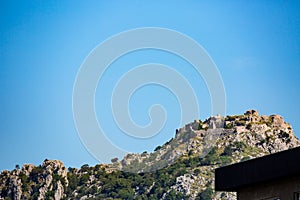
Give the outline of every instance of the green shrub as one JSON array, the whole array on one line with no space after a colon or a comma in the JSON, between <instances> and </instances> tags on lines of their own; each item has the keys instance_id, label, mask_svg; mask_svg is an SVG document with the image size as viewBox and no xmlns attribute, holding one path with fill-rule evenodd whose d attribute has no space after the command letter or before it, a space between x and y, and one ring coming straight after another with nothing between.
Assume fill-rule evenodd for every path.
<instances>
[{"instance_id":1,"label":"green shrub","mask_svg":"<svg viewBox=\"0 0 300 200\"><path fill-rule=\"evenodd\" d=\"M243 142L234 142L233 145L236 149L240 151L241 150L245 148L246 148L247 145Z\"/></svg>"},{"instance_id":2,"label":"green shrub","mask_svg":"<svg viewBox=\"0 0 300 200\"><path fill-rule=\"evenodd\" d=\"M80 178L79 182L79 186L86 184L89 180L89 175L87 174L83 174Z\"/></svg>"},{"instance_id":3,"label":"green shrub","mask_svg":"<svg viewBox=\"0 0 300 200\"><path fill-rule=\"evenodd\" d=\"M129 189L123 189L119 190L118 194L119 196L119 198L124 199L129 199L127 200L134 199L134 192L131 188Z\"/></svg>"},{"instance_id":4,"label":"green shrub","mask_svg":"<svg viewBox=\"0 0 300 200\"><path fill-rule=\"evenodd\" d=\"M240 162L244 162L245 161L250 160L250 157L248 156L246 156L242 158Z\"/></svg>"},{"instance_id":5,"label":"green shrub","mask_svg":"<svg viewBox=\"0 0 300 200\"><path fill-rule=\"evenodd\" d=\"M227 156L232 156L232 154L236 151L242 151L246 148L246 144L242 142L235 142L231 144L227 146L226 146L222 154L222 155Z\"/></svg>"},{"instance_id":6,"label":"green shrub","mask_svg":"<svg viewBox=\"0 0 300 200\"><path fill-rule=\"evenodd\" d=\"M226 116L225 120L228 121L234 121L239 117L237 116Z\"/></svg>"},{"instance_id":7,"label":"green shrub","mask_svg":"<svg viewBox=\"0 0 300 200\"><path fill-rule=\"evenodd\" d=\"M157 146L154 150L155 151L157 151L161 149L162 147L161 146Z\"/></svg>"},{"instance_id":8,"label":"green shrub","mask_svg":"<svg viewBox=\"0 0 300 200\"><path fill-rule=\"evenodd\" d=\"M40 165L38 166L33 168L29 175L30 179L37 183L38 183L39 179L39 176L41 176L43 172L43 170L41 166Z\"/></svg>"},{"instance_id":9,"label":"green shrub","mask_svg":"<svg viewBox=\"0 0 300 200\"><path fill-rule=\"evenodd\" d=\"M228 156L221 156L220 159L220 163L223 165L221 166L225 166L228 165L232 163L232 158Z\"/></svg>"},{"instance_id":10,"label":"green shrub","mask_svg":"<svg viewBox=\"0 0 300 200\"><path fill-rule=\"evenodd\" d=\"M200 172L200 168L199 170L198 168L194 170L194 173L196 176L200 174L201 170Z\"/></svg>"},{"instance_id":11,"label":"green shrub","mask_svg":"<svg viewBox=\"0 0 300 200\"><path fill-rule=\"evenodd\" d=\"M205 165L209 165L218 163L219 159L219 154L217 152L217 148L215 147L213 147L207 155L201 160L201 164Z\"/></svg>"},{"instance_id":12,"label":"green shrub","mask_svg":"<svg viewBox=\"0 0 300 200\"><path fill-rule=\"evenodd\" d=\"M53 199L55 192L54 190L50 190L52 191L47 191L46 195L45 193L45 198L46 200L50 200Z\"/></svg>"},{"instance_id":13,"label":"green shrub","mask_svg":"<svg viewBox=\"0 0 300 200\"><path fill-rule=\"evenodd\" d=\"M111 162L114 163L118 162L118 158L116 157L117 158L113 158L112 157Z\"/></svg>"},{"instance_id":14,"label":"green shrub","mask_svg":"<svg viewBox=\"0 0 300 200\"><path fill-rule=\"evenodd\" d=\"M83 164L85 165L82 165L80 170L84 172L85 171L89 171L89 165L87 164Z\"/></svg>"},{"instance_id":15,"label":"green shrub","mask_svg":"<svg viewBox=\"0 0 300 200\"><path fill-rule=\"evenodd\" d=\"M230 123L226 124L224 128L227 129L233 129L233 123Z\"/></svg>"},{"instance_id":16,"label":"green shrub","mask_svg":"<svg viewBox=\"0 0 300 200\"><path fill-rule=\"evenodd\" d=\"M246 125L246 121L242 120L238 120L240 121L236 121L236 125L239 126L245 126Z\"/></svg>"},{"instance_id":17,"label":"green shrub","mask_svg":"<svg viewBox=\"0 0 300 200\"><path fill-rule=\"evenodd\" d=\"M248 123L246 127L246 129L249 129L247 130L251 129L251 128L253 124L252 122L250 123Z\"/></svg>"},{"instance_id":18,"label":"green shrub","mask_svg":"<svg viewBox=\"0 0 300 200\"><path fill-rule=\"evenodd\" d=\"M211 187L207 187L204 191L197 195L196 199L199 200L211 200L212 198L213 193L213 189Z\"/></svg>"},{"instance_id":19,"label":"green shrub","mask_svg":"<svg viewBox=\"0 0 300 200\"><path fill-rule=\"evenodd\" d=\"M233 147L230 145L228 146L226 146L222 155L228 156L232 156L232 155L234 151Z\"/></svg>"}]
</instances>

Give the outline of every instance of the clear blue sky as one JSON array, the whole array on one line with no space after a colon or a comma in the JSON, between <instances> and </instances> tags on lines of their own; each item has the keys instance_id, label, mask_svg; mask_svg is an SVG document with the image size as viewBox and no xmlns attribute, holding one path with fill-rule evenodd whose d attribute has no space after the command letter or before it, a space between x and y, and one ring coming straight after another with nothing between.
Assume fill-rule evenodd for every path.
<instances>
[{"instance_id":1,"label":"clear blue sky","mask_svg":"<svg viewBox=\"0 0 300 200\"><path fill-rule=\"evenodd\" d=\"M285 120L291 123L298 137L300 132L299 116L300 82L300 1L281 1L137 1L50 1L0 1L1 24L0 41L0 161L0 170L14 168L15 164L33 163L40 164L45 158L62 160L67 166L78 167L85 163L93 165L98 162L87 151L80 141L74 125L72 111L72 91L77 72L84 59L94 47L112 35L129 29L143 27L160 27L172 29L188 35L204 47L218 66L225 85L227 97L227 114L239 114L250 108L257 109L262 114L270 115L275 113L283 115ZM171 113L167 119L171 121L164 129L163 136L158 138L148 145L131 145L130 142L118 140L118 136L108 118L105 129L112 132L113 140L131 151L142 152L143 148L150 151L157 145L164 143L173 136L179 116L178 102L169 92L158 87L146 87L134 96L130 105L133 118L140 124L147 124L148 117L145 113L151 104L161 101ZM120 65L133 66L149 62L159 62L171 65L187 77L198 91L198 96L201 100L201 119L208 118L210 109L209 96L202 79L193 76L193 72L182 68L186 63L172 55L157 51L141 51L117 61L102 81L110 81L121 72ZM105 105L96 105L99 119L105 121L109 111ZM103 91L97 91L96 99L104 93L108 95L113 87L109 86Z\"/></svg>"}]
</instances>

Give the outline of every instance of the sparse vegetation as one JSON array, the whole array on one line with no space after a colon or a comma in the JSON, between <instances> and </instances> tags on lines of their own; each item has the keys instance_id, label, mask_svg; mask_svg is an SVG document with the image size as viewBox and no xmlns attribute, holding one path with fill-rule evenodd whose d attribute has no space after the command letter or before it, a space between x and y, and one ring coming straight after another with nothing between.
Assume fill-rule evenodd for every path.
<instances>
[{"instance_id":1,"label":"sparse vegetation","mask_svg":"<svg viewBox=\"0 0 300 200\"><path fill-rule=\"evenodd\" d=\"M224 128L227 129L233 129L234 127L233 123L229 123L227 124L226 124Z\"/></svg>"},{"instance_id":2,"label":"sparse vegetation","mask_svg":"<svg viewBox=\"0 0 300 200\"><path fill-rule=\"evenodd\" d=\"M12 178L17 177L22 183L21 187L22 193L21 199L38 199L41 190L45 185L46 179L50 180L50 186L44 190L44 199L54 199L55 192L60 182L63 187L63 200L70 199L137 199L141 200L146 199L188 199L194 195L193 198L205 200L209 199L216 198L212 186L215 168L237 162L243 162L255 157L265 155L271 150L279 151L272 145L276 139L283 145L287 144L291 145L300 144L295 141L293 133L289 125L281 128L272 124L274 119L265 117L259 118L255 118L256 121L251 121L250 116L227 116L225 119L226 123L224 132L212 147L209 152L203 150L202 145L206 144L204 140L209 131L205 132L210 121L196 121L191 124L191 128L200 130L202 131L193 131L183 128L176 131L176 137L171 139L163 145L155 148L154 152L147 153L146 151L140 154L130 154L126 155L123 161L129 163L124 166L123 170L137 169L144 167L145 171L141 171L138 173L131 173L123 171L117 171L116 168L122 163L116 157L111 160L113 164L100 164L93 167L86 164L82 165L79 169L69 167L67 171L65 167L57 162L53 165L47 164L50 160L45 160L46 164L40 165L35 167L26 165L22 167L16 165L14 170L10 172L5 171L0 174L0 194L3 199L13 199L12 184ZM244 132L240 131L236 131L236 126L242 125L248 129ZM175 153L183 153L171 163L170 159ZM227 199L227 193L222 193L220 198ZM162 154L171 148L170 154L164 155ZM158 159L165 162L156 162ZM281 120L277 116L276 121ZM203 152L208 153L205 157Z\"/></svg>"},{"instance_id":3,"label":"sparse vegetation","mask_svg":"<svg viewBox=\"0 0 300 200\"><path fill-rule=\"evenodd\" d=\"M211 187L207 187L204 191L199 194L196 199L199 200L211 200L213 193L213 189Z\"/></svg>"}]
</instances>

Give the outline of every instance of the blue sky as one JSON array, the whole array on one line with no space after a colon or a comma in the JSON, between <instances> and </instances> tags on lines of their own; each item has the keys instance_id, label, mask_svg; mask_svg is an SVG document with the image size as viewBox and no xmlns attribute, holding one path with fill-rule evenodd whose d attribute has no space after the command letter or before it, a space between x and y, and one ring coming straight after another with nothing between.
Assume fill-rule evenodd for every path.
<instances>
[{"instance_id":1,"label":"blue sky","mask_svg":"<svg viewBox=\"0 0 300 200\"><path fill-rule=\"evenodd\" d=\"M1 1L0 52L0 135L0 169L11 169L17 164L29 163L40 164L45 158L62 160L67 166L78 167L85 163L93 165L99 162L91 156L80 141L73 121L72 106L72 95L75 78L81 64L92 49L111 36L130 29L144 27L161 27L176 30L191 37L204 47L217 65L222 76L227 96L227 114L239 114L250 108L257 109L262 114L268 115L277 113L284 116L285 120L291 123L297 136L300 136L300 127L299 123L300 109L298 105L300 94L300 24L299 1L162 1L86 1ZM150 151L160 144L164 143L172 137L178 125L179 114L178 103L169 91L156 86L149 86L136 93L129 105L133 119L139 124L147 124L149 119L145 113L152 104L160 101L170 113L168 118L169 122L164 129L162 135L148 144L133 144L128 140L120 141L106 105L95 104L99 120L104 120L106 132L112 132L111 140L128 150L139 152L146 150ZM113 80L131 67L148 62L158 62L172 66L186 77L197 91L197 96L200 100L200 119L206 119L210 113L210 106L209 94L201 77L197 77L185 62L168 53L150 50L137 52L115 62L103 78L103 82L108 81L110 86L97 90L96 101L103 95L108 97L112 88Z\"/></svg>"}]
</instances>

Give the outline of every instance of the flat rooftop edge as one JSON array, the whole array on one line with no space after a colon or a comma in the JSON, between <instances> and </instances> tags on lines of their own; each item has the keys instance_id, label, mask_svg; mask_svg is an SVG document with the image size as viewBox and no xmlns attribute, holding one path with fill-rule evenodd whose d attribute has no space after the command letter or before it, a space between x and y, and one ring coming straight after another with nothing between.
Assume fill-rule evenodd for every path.
<instances>
[{"instance_id":1,"label":"flat rooftop edge","mask_svg":"<svg viewBox=\"0 0 300 200\"><path fill-rule=\"evenodd\" d=\"M282 179L296 176L300 176L300 147L296 147L291 149L268 155L250 160L218 168L215 171L215 191L237 191L242 188L261 183L269 182Z\"/></svg>"}]
</instances>

